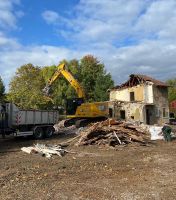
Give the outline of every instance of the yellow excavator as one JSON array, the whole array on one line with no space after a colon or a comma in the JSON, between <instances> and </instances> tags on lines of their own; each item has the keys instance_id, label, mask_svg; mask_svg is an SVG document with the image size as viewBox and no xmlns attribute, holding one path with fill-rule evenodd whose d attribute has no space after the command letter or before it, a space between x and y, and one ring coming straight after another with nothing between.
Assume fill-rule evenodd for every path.
<instances>
[{"instance_id":1,"label":"yellow excavator","mask_svg":"<svg viewBox=\"0 0 176 200\"><path fill-rule=\"evenodd\" d=\"M83 89L81 85L66 68L65 62L57 66L57 69L50 79L48 81L44 89L43 90L45 95L49 96L51 86L59 77L63 76L71 85L75 90L78 96L78 98L67 99L66 104L66 118L69 120L66 120L64 125L66 126L70 126L71 125L76 124L77 127L84 126L91 122L94 122L106 119L106 117L107 119L109 114L108 101L102 102L85 103L85 94Z\"/></svg>"}]
</instances>

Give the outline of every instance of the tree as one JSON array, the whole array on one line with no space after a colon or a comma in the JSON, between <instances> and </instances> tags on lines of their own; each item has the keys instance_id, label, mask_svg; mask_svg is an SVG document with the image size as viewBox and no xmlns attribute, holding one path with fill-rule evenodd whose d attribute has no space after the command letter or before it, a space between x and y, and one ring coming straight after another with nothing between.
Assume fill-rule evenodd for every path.
<instances>
[{"instance_id":1,"label":"tree","mask_svg":"<svg viewBox=\"0 0 176 200\"><path fill-rule=\"evenodd\" d=\"M7 97L11 101L18 105L19 107L29 109L29 108L38 109L49 109L54 107L52 106L65 106L65 99L77 97L75 90L65 78L61 76L53 83L52 87L51 97L49 98L45 97L42 91L48 81L52 76L57 69L57 66L46 66L42 68L35 66L31 64L26 64L17 69L16 73L10 83L9 93ZM75 59L70 61L64 60L59 63L66 63L67 70L71 72L73 75L83 87L86 95L87 101L91 102L96 101L104 101L109 99L108 96L107 89L111 88L114 84L111 75L106 73L104 65L98 61L98 59L90 55L84 57L79 61Z\"/></svg>"},{"instance_id":2,"label":"tree","mask_svg":"<svg viewBox=\"0 0 176 200\"><path fill-rule=\"evenodd\" d=\"M114 83L110 74L111 73L106 74L102 73L104 74L100 74L97 78L94 91L94 97L95 101L105 101L109 100L109 94L108 89L111 89L114 85Z\"/></svg>"},{"instance_id":3,"label":"tree","mask_svg":"<svg viewBox=\"0 0 176 200\"><path fill-rule=\"evenodd\" d=\"M168 90L168 94L169 102L174 101L172 100L176 100L176 77L175 79L171 79L167 81L167 84L170 86Z\"/></svg>"},{"instance_id":4,"label":"tree","mask_svg":"<svg viewBox=\"0 0 176 200\"><path fill-rule=\"evenodd\" d=\"M41 68L40 67L36 67L31 64L26 64L17 69L15 76L13 78L10 83L9 93L7 97L8 99L9 100L13 102L20 107L26 109L30 109L28 108L35 109L44 109L49 108L52 104L50 100L51 99L49 99L43 95L42 90L45 86L45 82L41 72Z\"/></svg>"},{"instance_id":5,"label":"tree","mask_svg":"<svg viewBox=\"0 0 176 200\"><path fill-rule=\"evenodd\" d=\"M75 59L70 61L64 60L59 63L65 63L68 71L73 74L73 75L78 81L82 86L85 92L87 101L91 102L96 101L105 101L109 99L109 95L107 91L108 89L113 87L114 83L110 74L107 74L104 68L104 65L99 62L96 58L90 55L83 57L79 63L79 61ZM65 77L61 76L53 83L52 88L51 98L52 98L55 105L59 106L63 106L65 102L66 99L70 98L77 97L75 90L65 78ZM57 67L55 66L49 66L51 67L46 67L42 68L42 72L45 80L47 82L49 78L51 78L53 74L57 69ZM103 80L103 85L102 83Z\"/></svg>"},{"instance_id":6,"label":"tree","mask_svg":"<svg viewBox=\"0 0 176 200\"><path fill-rule=\"evenodd\" d=\"M91 55L87 55L82 58L80 62L80 67L82 84L83 88L84 88L87 100L91 102L96 101L103 101L108 100L108 96L107 91L109 88L113 87L114 83L112 79L111 75L106 73L104 65L97 60L97 58L96 58Z\"/></svg>"},{"instance_id":7,"label":"tree","mask_svg":"<svg viewBox=\"0 0 176 200\"><path fill-rule=\"evenodd\" d=\"M0 101L1 103L4 99L4 97L5 93L4 95L5 91L5 87L3 83L1 76L0 79Z\"/></svg>"}]
</instances>

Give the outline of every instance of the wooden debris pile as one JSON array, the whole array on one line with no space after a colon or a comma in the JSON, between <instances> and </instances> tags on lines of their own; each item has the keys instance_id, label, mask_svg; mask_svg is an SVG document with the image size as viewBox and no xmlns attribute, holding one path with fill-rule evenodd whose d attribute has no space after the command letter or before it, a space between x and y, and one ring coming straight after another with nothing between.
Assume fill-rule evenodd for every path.
<instances>
[{"instance_id":1,"label":"wooden debris pile","mask_svg":"<svg viewBox=\"0 0 176 200\"><path fill-rule=\"evenodd\" d=\"M108 145L113 146L125 144L136 143L145 144L149 142L150 138L149 134L144 131L138 126L132 124L108 119L108 120L102 122L98 122L89 127L85 128L80 134L80 138L76 145Z\"/></svg>"}]
</instances>

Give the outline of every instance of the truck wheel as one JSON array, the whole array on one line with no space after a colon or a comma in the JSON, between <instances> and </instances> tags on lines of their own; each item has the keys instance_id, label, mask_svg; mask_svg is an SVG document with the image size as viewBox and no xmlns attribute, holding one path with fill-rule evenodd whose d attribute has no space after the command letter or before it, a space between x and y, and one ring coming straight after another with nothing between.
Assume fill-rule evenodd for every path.
<instances>
[{"instance_id":1,"label":"truck wheel","mask_svg":"<svg viewBox=\"0 0 176 200\"><path fill-rule=\"evenodd\" d=\"M43 130L41 127L37 127L34 131L34 135L33 133L35 139L42 139L44 135Z\"/></svg>"},{"instance_id":2,"label":"truck wheel","mask_svg":"<svg viewBox=\"0 0 176 200\"><path fill-rule=\"evenodd\" d=\"M46 138L50 138L53 134L55 131L56 130L52 127L48 127L46 130L45 135Z\"/></svg>"}]
</instances>

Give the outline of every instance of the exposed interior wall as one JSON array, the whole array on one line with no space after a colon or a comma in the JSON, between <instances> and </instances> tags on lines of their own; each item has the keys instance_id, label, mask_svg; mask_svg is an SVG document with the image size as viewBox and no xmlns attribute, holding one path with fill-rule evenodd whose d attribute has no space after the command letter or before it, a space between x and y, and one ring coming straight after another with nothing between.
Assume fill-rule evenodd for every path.
<instances>
[{"instance_id":1,"label":"exposed interior wall","mask_svg":"<svg viewBox=\"0 0 176 200\"><path fill-rule=\"evenodd\" d=\"M125 120L130 121L136 121L140 122L145 123L145 116L143 114L143 109L145 105L141 103L137 103L133 102L134 103L126 102L120 102L116 101L115 103L114 101L112 105L111 103L111 109L112 107L114 111L114 115L113 117L118 120L124 119L123 118L124 112L125 114Z\"/></svg>"},{"instance_id":2,"label":"exposed interior wall","mask_svg":"<svg viewBox=\"0 0 176 200\"><path fill-rule=\"evenodd\" d=\"M114 90L110 91L110 101L118 100L119 101L130 101L130 93L133 92L134 92L134 101L136 101L148 103L153 103L153 85L150 83L146 83L148 84L143 84L128 88Z\"/></svg>"},{"instance_id":3,"label":"exposed interior wall","mask_svg":"<svg viewBox=\"0 0 176 200\"><path fill-rule=\"evenodd\" d=\"M130 101L129 91L127 87L126 89L116 90L114 90L110 91L110 101L114 101L118 100L119 101Z\"/></svg>"},{"instance_id":4,"label":"exposed interior wall","mask_svg":"<svg viewBox=\"0 0 176 200\"><path fill-rule=\"evenodd\" d=\"M137 103L127 103L123 105L123 108L126 112L126 118L128 121L132 120L142 122L142 123L144 122L143 109L143 104Z\"/></svg>"},{"instance_id":5,"label":"exposed interior wall","mask_svg":"<svg viewBox=\"0 0 176 200\"><path fill-rule=\"evenodd\" d=\"M151 125L156 124L158 123L158 119L156 113L156 107L155 105L151 105L139 102L123 102L117 101L111 103L110 107L113 111L113 118L117 119L115 120L120 120L133 121L137 122Z\"/></svg>"}]
</instances>

